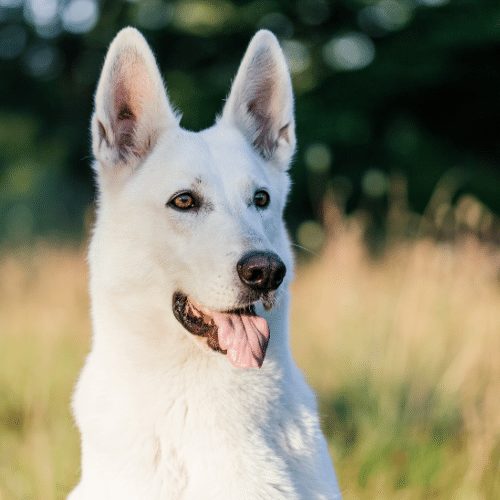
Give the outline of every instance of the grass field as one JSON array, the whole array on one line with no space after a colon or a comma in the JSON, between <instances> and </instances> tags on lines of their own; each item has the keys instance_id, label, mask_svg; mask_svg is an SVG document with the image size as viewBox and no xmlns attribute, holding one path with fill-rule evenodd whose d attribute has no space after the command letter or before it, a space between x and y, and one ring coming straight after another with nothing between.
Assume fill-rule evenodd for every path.
<instances>
[{"instance_id":1,"label":"grass field","mask_svg":"<svg viewBox=\"0 0 500 500\"><path fill-rule=\"evenodd\" d=\"M381 257L370 258L362 241L359 223L345 223L330 238L319 256L299 267L294 287L292 340L295 357L319 395L323 425L331 447L345 499L500 499L500 288L498 283L500 258L499 250L468 235L446 244L422 238L409 242L394 242ZM85 252L80 249L39 245L26 251L4 252L0 260L0 499L62 499L78 478L78 437L69 413L70 394L89 344L88 300L86 286Z\"/></svg>"}]
</instances>

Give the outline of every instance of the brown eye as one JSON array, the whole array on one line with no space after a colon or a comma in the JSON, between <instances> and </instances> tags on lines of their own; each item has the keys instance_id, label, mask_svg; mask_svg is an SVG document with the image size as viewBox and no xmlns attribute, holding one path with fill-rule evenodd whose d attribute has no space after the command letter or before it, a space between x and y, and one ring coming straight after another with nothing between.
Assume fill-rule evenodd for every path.
<instances>
[{"instance_id":1,"label":"brown eye","mask_svg":"<svg viewBox=\"0 0 500 500\"><path fill-rule=\"evenodd\" d=\"M187 192L183 192L173 197L168 203L168 205L176 209L181 210L187 210L195 208L198 206L194 197L191 193Z\"/></svg>"},{"instance_id":2,"label":"brown eye","mask_svg":"<svg viewBox=\"0 0 500 500\"><path fill-rule=\"evenodd\" d=\"M270 196L268 192L264 190L260 190L255 192L253 200L255 205L256 206L260 208L265 208L269 205L270 201Z\"/></svg>"}]
</instances>

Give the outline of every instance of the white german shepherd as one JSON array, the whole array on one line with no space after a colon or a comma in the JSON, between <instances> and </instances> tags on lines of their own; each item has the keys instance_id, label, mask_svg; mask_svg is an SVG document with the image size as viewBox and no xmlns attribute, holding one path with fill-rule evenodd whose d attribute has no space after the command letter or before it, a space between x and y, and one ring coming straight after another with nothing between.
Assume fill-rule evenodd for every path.
<instances>
[{"instance_id":1,"label":"white german shepherd","mask_svg":"<svg viewBox=\"0 0 500 500\"><path fill-rule=\"evenodd\" d=\"M74 394L74 415L82 437L82 480L69 497L73 500L173 499L177 500L334 499L340 495L327 447L320 429L315 398L292 359L288 339L289 284L292 274L292 253L282 217L289 187L287 170L295 150L294 109L291 83L285 59L275 36L267 31L258 31L248 47L222 113L214 126L197 134L183 129L168 99L155 59L145 39L136 29L126 28L118 34L108 51L96 93L92 129L94 164L99 190L98 216L90 248L93 343Z\"/></svg>"}]
</instances>

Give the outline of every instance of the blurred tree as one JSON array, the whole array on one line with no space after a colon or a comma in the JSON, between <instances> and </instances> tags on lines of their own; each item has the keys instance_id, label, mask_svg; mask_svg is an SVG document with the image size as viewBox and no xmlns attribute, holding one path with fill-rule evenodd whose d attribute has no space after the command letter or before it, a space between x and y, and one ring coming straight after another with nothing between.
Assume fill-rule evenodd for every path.
<instances>
[{"instance_id":1,"label":"blurred tree","mask_svg":"<svg viewBox=\"0 0 500 500\"><path fill-rule=\"evenodd\" d=\"M408 180L410 206L423 211L439 178L452 171L458 193L471 192L496 211L500 210L499 183L500 141L498 135L500 72L500 3L495 0L265 0L243 1L213 0L142 1L50 0L0 0L0 241L20 241L38 234L79 236L82 229L82 211L93 201L88 130L93 93L107 46L120 27L133 24L143 31L158 57L171 98L183 114L182 126L198 130L211 124L221 106L246 45L256 29L263 27L273 30L281 40L292 71L297 98L297 120L299 148L292 173L295 185L287 215L293 231L304 221L320 216L322 198L329 185L342 190L349 210L364 206L383 220L387 198L388 175L403 174Z\"/></svg>"}]
</instances>

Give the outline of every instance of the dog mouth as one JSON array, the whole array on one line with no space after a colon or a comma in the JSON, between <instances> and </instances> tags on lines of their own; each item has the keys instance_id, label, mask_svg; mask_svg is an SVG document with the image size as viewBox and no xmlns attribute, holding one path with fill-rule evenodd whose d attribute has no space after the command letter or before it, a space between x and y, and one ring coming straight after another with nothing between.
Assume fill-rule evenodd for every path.
<instances>
[{"instance_id":1,"label":"dog mouth","mask_svg":"<svg viewBox=\"0 0 500 500\"><path fill-rule=\"evenodd\" d=\"M175 292L173 296L172 305L174 316L188 332L194 335L205 338L208 346L213 350L226 355L233 366L240 368L260 368L264 360L270 335L269 328L266 320L256 314L254 304L245 307L226 311L211 310L197 303L186 295L180 292Z\"/></svg>"}]
</instances>

